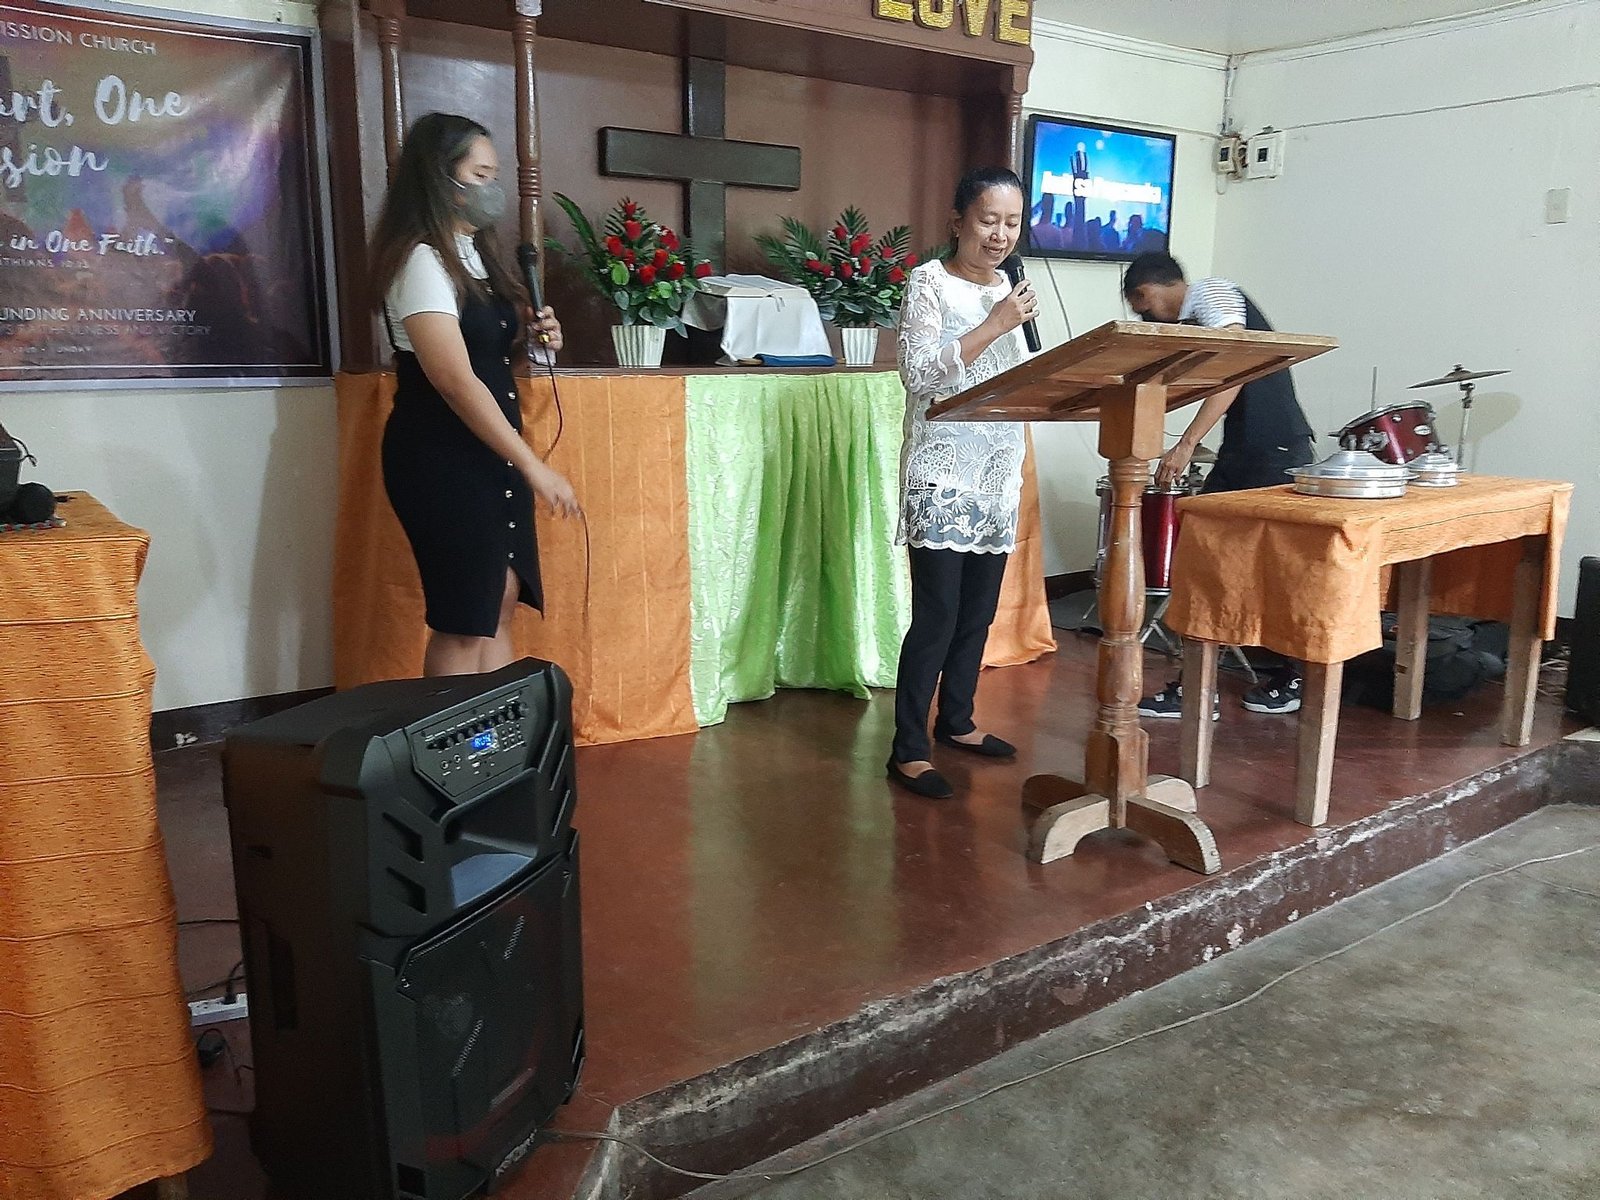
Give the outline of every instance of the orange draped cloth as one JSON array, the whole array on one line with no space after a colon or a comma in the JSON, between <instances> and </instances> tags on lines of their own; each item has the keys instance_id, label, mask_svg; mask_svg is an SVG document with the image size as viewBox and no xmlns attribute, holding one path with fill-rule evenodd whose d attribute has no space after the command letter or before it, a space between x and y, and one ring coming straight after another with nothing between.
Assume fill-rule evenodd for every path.
<instances>
[{"instance_id":1,"label":"orange draped cloth","mask_svg":"<svg viewBox=\"0 0 1600 1200\"><path fill-rule=\"evenodd\" d=\"M546 605L545 617L519 608L515 635L518 651L562 664L574 683L574 727L579 743L594 744L693 732L697 728L690 685L691 607L685 443L685 375L667 373L563 373L559 379L565 424L549 462L571 480L587 512L587 525L537 516ZM426 637L420 584L409 547L383 490L379 445L396 383L391 373L338 376L339 499L334 572L335 683L339 688L419 674ZM1022 523L985 661L988 666L1026 662L1054 648L1043 582L1036 480L1031 457L1025 468ZM526 438L543 455L555 440L558 420L548 378L519 379Z\"/></svg>"},{"instance_id":2,"label":"orange draped cloth","mask_svg":"<svg viewBox=\"0 0 1600 1200\"><path fill-rule=\"evenodd\" d=\"M211 1142L176 954L176 912L157 819L149 727L154 672L139 637L136 590L148 546L147 535L120 522L93 498L80 493L62 507L65 528L0 533L0 874L0 1198L7 1200L97 1200L194 1167L210 1154Z\"/></svg>"},{"instance_id":3,"label":"orange draped cloth","mask_svg":"<svg viewBox=\"0 0 1600 1200\"><path fill-rule=\"evenodd\" d=\"M1433 558L1430 613L1509 621L1512 614L1512 584L1524 537L1547 537L1540 619L1543 638L1554 637L1560 555L1573 489L1569 483L1468 475L1455 488L1410 488L1403 497L1387 500L1328 499L1297 494L1288 486L1194 497L1180 502L1182 522L1173 565L1173 594L1164 619L1183 636L1233 645L1262 646L1297 659L1322 663L1341 663L1381 645L1380 610L1393 607L1389 567L1405 562Z\"/></svg>"}]
</instances>

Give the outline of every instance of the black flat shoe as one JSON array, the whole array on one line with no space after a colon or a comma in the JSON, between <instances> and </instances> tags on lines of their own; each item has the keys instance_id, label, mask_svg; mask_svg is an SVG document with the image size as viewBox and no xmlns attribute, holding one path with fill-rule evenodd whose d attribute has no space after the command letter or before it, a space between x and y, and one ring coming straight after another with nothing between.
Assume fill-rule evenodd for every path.
<instances>
[{"instance_id":1,"label":"black flat shoe","mask_svg":"<svg viewBox=\"0 0 1600 1200\"><path fill-rule=\"evenodd\" d=\"M992 734L985 735L983 741L975 744L962 742L948 735L938 734L935 740L944 745L973 754L990 758L1010 758L1016 756L1016 748L1008 742Z\"/></svg>"},{"instance_id":2,"label":"black flat shoe","mask_svg":"<svg viewBox=\"0 0 1600 1200\"><path fill-rule=\"evenodd\" d=\"M931 799L948 799L954 795L953 788L941 773L935 769L930 769L919 775L913 776L902 771L891 758L886 765L886 772L889 780L919 796Z\"/></svg>"}]
</instances>

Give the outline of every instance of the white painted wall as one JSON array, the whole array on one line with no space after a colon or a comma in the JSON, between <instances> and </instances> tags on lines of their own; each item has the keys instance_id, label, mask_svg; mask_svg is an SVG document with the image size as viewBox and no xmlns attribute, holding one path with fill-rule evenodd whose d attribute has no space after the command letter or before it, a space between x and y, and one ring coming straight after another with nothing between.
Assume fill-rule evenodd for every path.
<instances>
[{"instance_id":1,"label":"white painted wall","mask_svg":"<svg viewBox=\"0 0 1600 1200\"><path fill-rule=\"evenodd\" d=\"M1251 292L1280 329L1335 334L1342 348L1295 370L1302 401L1318 433L1330 432L1371 407L1371 370L1379 369L1379 405L1425 396L1436 405L1442 430L1454 443L1461 418L1456 391L1406 392L1406 385L1440 375L1459 362L1474 370L1507 369L1509 375L1484 382L1474 400L1470 466L1485 473L1570 480L1578 486L1564 555L1562 612L1571 613L1577 557L1600 551L1600 304L1594 293L1600 274L1600 4L1590 0L1547 0L1488 18L1244 59L1237 73L1233 111L1245 133L1269 124L1289 131L1284 174L1276 180L1233 183L1219 205L1214 267ZM1571 218L1566 224L1544 224L1545 191L1571 188Z\"/></svg>"},{"instance_id":2,"label":"white painted wall","mask_svg":"<svg viewBox=\"0 0 1600 1200\"><path fill-rule=\"evenodd\" d=\"M336 476L334 403L331 387L277 389L6 392L0 405L6 427L27 442L40 464L23 472L58 489L88 490L125 520L150 532L153 542L140 592L143 639L157 666L154 707L166 709L327 685L332 678L330 584ZM255 20L315 25L315 4L243 0L161 0L166 9Z\"/></svg>"},{"instance_id":3,"label":"white painted wall","mask_svg":"<svg viewBox=\"0 0 1600 1200\"><path fill-rule=\"evenodd\" d=\"M1283 179L1233 185L1219 202L1210 168L1211 137L1223 109L1223 60L1040 23L1028 109L1179 132L1174 251L1193 274L1227 273L1254 294L1280 328L1335 333L1344 348L1297 371L1303 401L1320 432L1368 408L1371 367L1380 367L1382 403L1399 399L1401 385L1440 373L1458 361L1514 372L1484 387L1474 412L1477 469L1575 480L1580 488L1568 541L1564 612L1570 610L1576 556L1600 551L1600 508L1592 499L1600 455L1600 307L1591 294L1600 270L1600 3L1550 0L1539 9L1381 45L1363 43L1245 60L1236 80L1235 113L1247 130L1269 123L1292 130ZM42 459L36 475L57 488L88 489L154 537L141 596L146 642L157 664L156 708L171 708L326 685L331 679L330 573L335 490L335 414L329 388L9 393L0 402L5 421ZM1087 569L1095 542L1094 482L1101 472L1091 426L1036 426L1048 573ZM1056 263L1052 269L1076 333L1122 315L1115 265ZM174 10L314 24L314 5L263 0L164 0ZM1067 338L1046 263L1033 261L1047 345ZM1572 221L1560 227L1541 223L1544 191L1572 187ZM1444 427L1452 436L1459 411L1437 391Z\"/></svg>"},{"instance_id":4,"label":"white painted wall","mask_svg":"<svg viewBox=\"0 0 1600 1200\"><path fill-rule=\"evenodd\" d=\"M1035 28L1036 61L1025 101L1028 112L1098 118L1107 122L1178 133L1171 250L1194 276L1211 272L1218 199L1211 164L1211 150L1224 104L1224 58L1093 33L1043 20ZM1098 510L1093 486L1105 470L1096 450L1097 427L1086 424L1034 425L1047 575L1086 570L1094 564ZM1051 280L1057 285L1074 335L1128 315L1120 295L1121 264L1031 260L1027 270L1041 296L1040 333L1046 348L1068 340L1068 327ZM1169 433L1181 432L1192 413L1186 411L1169 417Z\"/></svg>"}]
</instances>

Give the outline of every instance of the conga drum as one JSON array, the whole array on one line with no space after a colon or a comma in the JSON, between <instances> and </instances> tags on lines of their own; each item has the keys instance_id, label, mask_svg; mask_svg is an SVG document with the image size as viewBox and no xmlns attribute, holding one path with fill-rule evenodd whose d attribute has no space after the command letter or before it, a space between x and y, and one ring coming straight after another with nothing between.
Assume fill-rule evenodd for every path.
<instances>
[{"instance_id":1,"label":"conga drum","mask_svg":"<svg viewBox=\"0 0 1600 1200\"><path fill-rule=\"evenodd\" d=\"M1430 405L1419 403L1395 405L1369 412L1347 424L1336 435L1342 449L1370 452L1383 461L1392 465L1404 466L1428 453L1443 449L1435 433L1435 415Z\"/></svg>"}]
</instances>

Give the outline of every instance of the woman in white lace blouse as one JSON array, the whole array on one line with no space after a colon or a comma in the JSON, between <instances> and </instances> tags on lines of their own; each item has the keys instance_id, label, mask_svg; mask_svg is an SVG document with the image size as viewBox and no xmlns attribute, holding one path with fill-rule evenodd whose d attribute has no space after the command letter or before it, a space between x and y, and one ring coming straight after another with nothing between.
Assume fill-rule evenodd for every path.
<instances>
[{"instance_id":1,"label":"woman in white lace blouse","mask_svg":"<svg viewBox=\"0 0 1600 1200\"><path fill-rule=\"evenodd\" d=\"M924 797L947 798L954 791L929 760L928 717L937 683L940 703L933 734L943 745L990 757L1010 757L1016 751L1008 742L978 729L973 720L973 700L988 630L995 614L1006 562L1015 545L1024 447L1023 427L1015 423L933 423L925 420L929 406L1019 364L1027 353L1020 326L1037 314L1036 298L1026 280L1013 290L998 268L1015 249L1025 212L1022 184L1009 169L970 171L958 187L951 216L952 254L914 269L902 307L898 344L899 368L907 393L899 542L908 546L912 586L912 622L902 647L897 684L896 737L887 768L889 779Z\"/></svg>"}]
</instances>

